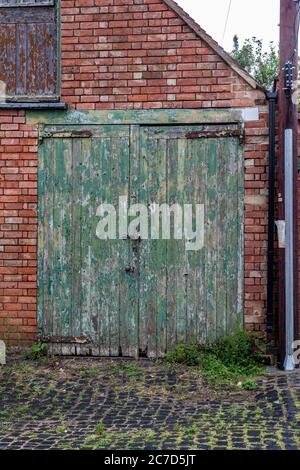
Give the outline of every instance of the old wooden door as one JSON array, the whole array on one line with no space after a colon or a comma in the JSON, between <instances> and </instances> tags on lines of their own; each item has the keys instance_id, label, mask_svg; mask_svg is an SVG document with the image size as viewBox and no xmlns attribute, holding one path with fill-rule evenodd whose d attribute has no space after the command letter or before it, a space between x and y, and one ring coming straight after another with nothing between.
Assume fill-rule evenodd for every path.
<instances>
[{"instance_id":1,"label":"old wooden door","mask_svg":"<svg viewBox=\"0 0 300 470\"><path fill-rule=\"evenodd\" d=\"M59 352L92 354L155 357L160 356L180 342L207 341L232 330L238 322L242 323L242 291L243 175L238 125L198 126L85 125L47 127L43 133L39 154L39 324L42 335L55 344L60 344ZM127 195L129 205L138 202L148 208L153 204L200 204L204 206L204 246L194 251L186 250L186 239L131 239L127 236L113 240L99 240L96 235L98 206L104 202L118 207L119 197Z\"/></svg>"}]
</instances>

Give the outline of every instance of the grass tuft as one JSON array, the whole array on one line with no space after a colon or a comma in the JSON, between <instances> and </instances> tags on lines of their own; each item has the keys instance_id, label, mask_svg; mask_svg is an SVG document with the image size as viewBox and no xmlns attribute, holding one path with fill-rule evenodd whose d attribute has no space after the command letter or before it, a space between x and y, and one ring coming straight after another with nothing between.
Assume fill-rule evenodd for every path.
<instances>
[{"instance_id":1,"label":"grass tuft","mask_svg":"<svg viewBox=\"0 0 300 470\"><path fill-rule=\"evenodd\" d=\"M238 331L235 334L221 338L214 343L206 345L192 345L180 344L172 351L167 354L166 359L168 363L173 365L178 364L200 368L202 373L206 376L209 381L221 384L238 386L245 390L255 390L258 386L255 377L263 374L262 363L262 357L256 345L255 337L244 331Z\"/></svg>"}]
</instances>

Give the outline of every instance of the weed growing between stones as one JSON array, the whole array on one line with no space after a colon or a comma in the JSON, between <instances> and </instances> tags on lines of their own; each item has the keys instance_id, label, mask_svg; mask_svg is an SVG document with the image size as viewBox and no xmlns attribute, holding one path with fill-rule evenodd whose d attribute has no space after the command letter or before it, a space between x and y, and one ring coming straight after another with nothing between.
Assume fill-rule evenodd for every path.
<instances>
[{"instance_id":1,"label":"weed growing between stones","mask_svg":"<svg viewBox=\"0 0 300 470\"><path fill-rule=\"evenodd\" d=\"M190 345L182 344L178 345L173 351L167 353L166 359L167 363L172 365L181 364L198 368L201 373L211 382L222 385L233 385L241 388L245 390L256 390L258 387L255 377L259 375L264 375L263 364L263 358L257 347L255 338L245 331L237 331L235 334L221 338L214 343L203 345L194 344Z\"/></svg>"},{"instance_id":2,"label":"weed growing between stones","mask_svg":"<svg viewBox=\"0 0 300 470\"><path fill-rule=\"evenodd\" d=\"M32 346L30 350L26 356L26 359L31 360L39 360L45 357L47 353L48 345L45 343L39 343L32 345Z\"/></svg>"}]
</instances>

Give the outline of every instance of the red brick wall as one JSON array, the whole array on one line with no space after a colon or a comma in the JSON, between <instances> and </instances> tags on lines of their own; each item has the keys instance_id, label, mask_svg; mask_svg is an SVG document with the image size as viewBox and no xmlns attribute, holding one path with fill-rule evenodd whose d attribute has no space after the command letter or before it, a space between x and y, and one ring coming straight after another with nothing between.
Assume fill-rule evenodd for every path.
<instances>
[{"instance_id":1,"label":"red brick wall","mask_svg":"<svg viewBox=\"0 0 300 470\"><path fill-rule=\"evenodd\" d=\"M260 122L246 123L245 164L245 319L248 329L259 331L265 330L266 318L267 284L267 238L268 208L268 114L268 110L266 105L264 112L260 112Z\"/></svg>"},{"instance_id":2,"label":"red brick wall","mask_svg":"<svg viewBox=\"0 0 300 470\"><path fill-rule=\"evenodd\" d=\"M25 124L25 112L0 111L0 235L0 338L15 343L26 343L32 340L36 331L36 235L37 186L36 131Z\"/></svg>"},{"instance_id":3,"label":"red brick wall","mask_svg":"<svg viewBox=\"0 0 300 470\"><path fill-rule=\"evenodd\" d=\"M268 148L267 109L264 93L254 90L224 63L208 45L197 37L195 33L160 0L61 0L62 26L62 100L68 103L70 108L96 110L101 109L198 108L238 107L260 106L260 121L246 124L245 165L245 309L247 328L255 330L263 330L265 326L266 296L267 204L267 154ZM1 156L0 179L0 207L1 237L4 242L0 257L1 262L0 273L0 334L4 333L15 342L29 342L34 339L36 308L36 148L35 131L26 126L23 112L16 113L7 111L1 114L0 141Z\"/></svg>"},{"instance_id":4,"label":"red brick wall","mask_svg":"<svg viewBox=\"0 0 300 470\"><path fill-rule=\"evenodd\" d=\"M240 81L229 67L179 18L160 0L62 0L62 99L78 109L202 108L240 106L253 106L254 100L262 97L262 92L251 92L248 85Z\"/></svg>"}]
</instances>

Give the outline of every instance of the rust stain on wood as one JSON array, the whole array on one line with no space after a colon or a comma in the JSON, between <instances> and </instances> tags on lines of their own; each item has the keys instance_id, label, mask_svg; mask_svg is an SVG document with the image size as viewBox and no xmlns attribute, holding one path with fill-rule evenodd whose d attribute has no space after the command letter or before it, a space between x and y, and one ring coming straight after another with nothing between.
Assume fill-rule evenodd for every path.
<instances>
[{"instance_id":1,"label":"rust stain on wood","mask_svg":"<svg viewBox=\"0 0 300 470\"><path fill-rule=\"evenodd\" d=\"M196 132L187 132L186 134L186 138L189 139L210 138L214 138L235 137L239 137L243 134L241 134L241 130L237 129L235 130L211 130Z\"/></svg>"}]
</instances>

